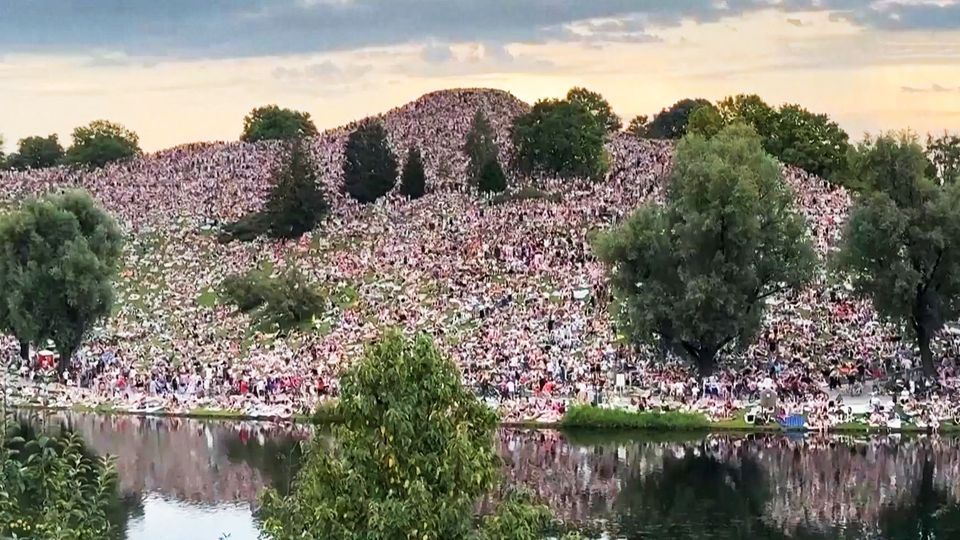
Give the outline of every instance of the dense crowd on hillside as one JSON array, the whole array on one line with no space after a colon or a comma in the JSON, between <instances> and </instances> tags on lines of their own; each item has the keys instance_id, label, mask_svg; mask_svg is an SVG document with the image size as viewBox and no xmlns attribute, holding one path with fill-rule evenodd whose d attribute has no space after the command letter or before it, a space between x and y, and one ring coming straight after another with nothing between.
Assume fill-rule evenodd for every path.
<instances>
[{"instance_id":1,"label":"dense crowd on hillside","mask_svg":"<svg viewBox=\"0 0 960 540\"><path fill-rule=\"evenodd\" d=\"M699 409L715 417L727 417L758 397L767 384L780 392L782 414L803 411L821 425L844 420L844 408L824 390L829 387L853 386L873 377L903 378L910 411L944 420L957 416L957 341L949 334L935 343L941 363L938 391L928 394L906 382L915 361L912 348L866 304L823 276L802 293L774 298L759 340L743 354L727 354L723 370L701 383L681 361L655 362L662 351L630 348L613 326L604 266L591 254L590 234L617 221L639 205L662 199L673 145L619 133L607 145L612 167L603 182L583 182L536 178L537 187L560 198L520 198L495 204L465 189L463 144L475 109L483 108L496 133L503 162L510 162L509 123L527 107L509 94L485 89L436 92L381 116L398 157L414 144L423 150L430 195L414 202L391 196L365 208L339 193L344 143L352 125L316 136L312 148L334 210L321 229L295 242L216 243L215 228L260 207L268 190L277 147L270 143L219 143L186 145L88 173L62 168L0 174L0 202L69 185L86 187L119 221L128 234L118 312L74 355L65 383L46 388L24 383L22 400L46 392L53 404L102 404L138 410L232 409L255 415L284 416L309 411L337 390L337 372L387 325L428 331L461 366L465 381L511 421L556 421L573 399L588 400L620 394L636 408ZM294 264L331 298L328 313L316 322L316 331L276 337L251 330L249 318L208 299L224 277L256 268L280 270ZM784 175L796 191L821 256L837 243L850 201L845 191L790 167ZM22 365L23 380L40 379L34 365ZM17 355L16 343L3 341L11 359Z\"/></svg>"}]
</instances>

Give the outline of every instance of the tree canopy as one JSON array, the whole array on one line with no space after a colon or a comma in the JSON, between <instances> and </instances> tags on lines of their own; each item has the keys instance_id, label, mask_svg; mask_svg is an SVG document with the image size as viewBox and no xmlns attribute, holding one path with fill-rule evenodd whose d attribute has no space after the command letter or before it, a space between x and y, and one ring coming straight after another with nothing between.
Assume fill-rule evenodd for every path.
<instances>
[{"instance_id":1,"label":"tree canopy","mask_svg":"<svg viewBox=\"0 0 960 540\"><path fill-rule=\"evenodd\" d=\"M936 373L930 343L946 322L960 317L960 184L939 185L927 175L929 163L915 137L904 134L880 136L860 144L850 166L862 189L848 218L838 259L840 268L848 274L856 291L870 300L881 316L900 325L917 340L925 374L930 377Z\"/></svg>"},{"instance_id":2,"label":"tree canopy","mask_svg":"<svg viewBox=\"0 0 960 540\"><path fill-rule=\"evenodd\" d=\"M931 167L928 175L940 184L960 182L960 135L955 135L945 133L939 136L928 135L926 148Z\"/></svg>"},{"instance_id":3,"label":"tree canopy","mask_svg":"<svg viewBox=\"0 0 960 540\"><path fill-rule=\"evenodd\" d=\"M710 140L694 134L686 137L677 146L666 206L647 205L636 211L624 224L597 238L598 255L610 266L612 284L619 300L625 334L635 343L667 344L670 349L691 360L705 377L713 371L718 353L728 345L748 345L756 335L769 297L802 286L811 275L816 260L804 219L795 206L794 194L784 182L779 166L762 148L756 132L741 123L726 127Z\"/></svg>"},{"instance_id":4,"label":"tree canopy","mask_svg":"<svg viewBox=\"0 0 960 540\"><path fill-rule=\"evenodd\" d=\"M607 165L604 152L605 129L597 120L592 112L580 101L550 99L537 102L529 113L516 117L512 133L519 165L526 172L539 171L564 177L601 178L606 171Z\"/></svg>"},{"instance_id":5,"label":"tree canopy","mask_svg":"<svg viewBox=\"0 0 960 540\"><path fill-rule=\"evenodd\" d=\"M574 87L569 90L566 99L571 102L579 102L589 111L605 130L608 134L618 132L622 127L622 121L620 117L614 113L610 104L601 94L581 87Z\"/></svg>"},{"instance_id":6,"label":"tree canopy","mask_svg":"<svg viewBox=\"0 0 960 540\"><path fill-rule=\"evenodd\" d=\"M424 166L419 149L412 147L409 151L402 172L400 190L402 194L411 199L418 199L424 195L426 190L426 182Z\"/></svg>"},{"instance_id":7,"label":"tree canopy","mask_svg":"<svg viewBox=\"0 0 960 540\"><path fill-rule=\"evenodd\" d=\"M713 137L723 128L724 122L718 110L713 107L700 107L690 115L688 125L688 133L697 134L707 138Z\"/></svg>"},{"instance_id":8,"label":"tree canopy","mask_svg":"<svg viewBox=\"0 0 960 540\"><path fill-rule=\"evenodd\" d=\"M274 540L312 539L377 540L413 539L424 540L467 539L487 540L530 539L544 523L543 510L514 500L478 529L474 506L495 485L500 469L493 442L498 420L495 413L462 384L458 369L450 359L442 355L427 336L409 338L391 332L368 348L362 358L342 376L338 412L344 423L333 428L332 443L319 437L310 444L304 465L293 484L292 494L285 498L269 489L262 498L263 532ZM509 537L500 536L505 519L514 528ZM519 531L531 531L527 536L513 536Z\"/></svg>"},{"instance_id":9,"label":"tree canopy","mask_svg":"<svg viewBox=\"0 0 960 540\"><path fill-rule=\"evenodd\" d=\"M240 138L243 142L254 142L266 140L283 140L317 135L317 130L308 113L280 107L276 105L267 105L252 110L244 119L243 131Z\"/></svg>"},{"instance_id":10,"label":"tree canopy","mask_svg":"<svg viewBox=\"0 0 960 540\"><path fill-rule=\"evenodd\" d=\"M346 143L343 169L344 183L344 191L360 203L371 203L390 192L396 183L397 177L397 159L388 145L386 131L381 123L375 120L368 120L360 125L350 134Z\"/></svg>"},{"instance_id":11,"label":"tree canopy","mask_svg":"<svg viewBox=\"0 0 960 540\"><path fill-rule=\"evenodd\" d=\"M0 217L0 290L4 291L0 304L0 328L14 335L23 343L41 344L49 339L55 343L61 356L59 369L63 369L86 335L98 321L110 313L114 300L113 281L117 271L122 247L121 233L114 220L83 190L69 190L46 198L28 200L21 208Z\"/></svg>"},{"instance_id":12,"label":"tree canopy","mask_svg":"<svg viewBox=\"0 0 960 540\"><path fill-rule=\"evenodd\" d=\"M308 149L302 140L296 139L290 143L282 162L274 174L273 187L264 208L269 220L269 233L272 237L286 239L297 238L316 228L329 211L329 206L323 193L317 167Z\"/></svg>"},{"instance_id":13,"label":"tree canopy","mask_svg":"<svg viewBox=\"0 0 960 540\"><path fill-rule=\"evenodd\" d=\"M757 95L740 94L735 96L730 96L720 101L717 105L718 111L725 125L741 122L753 127L763 141L765 149L770 152L767 143L776 128L778 112Z\"/></svg>"},{"instance_id":14,"label":"tree canopy","mask_svg":"<svg viewBox=\"0 0 960 540\"><path fill-rule=\"evenodd\" d=\"M17 152L8 156L8 167L20 170L29 169L36 169L54 166L62 162L64 158L64 150L60 143L56 134L52 134L46 137L33 136L19 140Z\"/></svg>"},{"instance_id":15,"label":"tree canopy","mask_svg":"<svg viewBox=\"0 0 960 540\"><path fill-rule=\"evenodd\" d=\"M499 150L496 144L492 127L482 109L477 109L473 118L470 130L464 145L464 152L468 157L467 170L467 175L469 183L474 186L478 186L481 178L481 172L488 161L499 159Z\"/></svg>"},{"instance_id":16,"label":"tree canopy","mask_svg":"<svg viewBox=\"0 0 960 540\"><path fill-rule=\"evenodd\" d=\"M499 193L505 191L507 187L507 178L498 160L496 159L491 159L486 161L481 171L478 187L479 191L483 193Z\"/></svg>"},{"instance_id":17,"label":"tree canopy","mask_svg":"<svg viewBox=\"0 0 960 540\"><path fill-rule=\"evenodd\" d=\"M66 159L71 164L97 167L101 167L110 162L140 156L139 139L137 134L127 129L121 125L104 120L96 120L87 125L75 128L72 134L72 146L66 151Z\"/></svg>"},{"instance_id":18,"label":"tree canopy","mask_svg":"<svg viewBox=\"0 0 960 540\"><path fill-rule=\"evenodd\" d=\"M705 99L700 98L696 99L683 99L656 114L652 120L644 127L644 137L656 139L679 139L687 133L687 127L690 115L695 111L703 107L713 107L712 103Z\"/></svg>"},{"instance_id":19,"label":"tree canopy","mask_svg":"<svg viewBox=\"0 0 960 540\"><path fill-rule=\"evenodd\" d=\"M800 105L783 105L778 111L772 133L764 145L766 150L787 164L796 166L823 178L830 179L846 170L849 146L847 134L825 114L814 114Z\"/></svg>"}]
</instances>

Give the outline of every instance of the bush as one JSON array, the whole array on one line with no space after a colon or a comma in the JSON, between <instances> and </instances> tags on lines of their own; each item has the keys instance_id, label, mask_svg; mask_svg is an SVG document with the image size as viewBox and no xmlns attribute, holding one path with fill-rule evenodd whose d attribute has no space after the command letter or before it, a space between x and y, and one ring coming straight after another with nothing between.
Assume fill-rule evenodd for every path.
<instances>
[{"instance_id":1,"label":"bush","mask_svg":"<svg viewBox=\"0 0 960 540\"><path fill-rule=\"evenodd\" d=\"M287 333L293 330L306 327L315 317L325 313L326 303L322 296L308 284L298 271L292 269L278 277L269 277L258 271L249 272L244 275L227 277L221 284L220 295L230 303L236 305L241 312L251 314L259 328L264 331L276 331Z\"/></svg>"},{"instance_id":2,"label":"bush","mask_svg":"<svg viewBox=\"0 0 960 540\"><path fill-rule=\"evenodd\" d=\"M605 129L591 112L580 101L552 100L541 100L526 114L519 116L515 121L512 134L520 168L526 172L540 171L564 177L601 178L605 172L604 147Z\"/></svg>"},{"instance_id":3,"label":"bush","mask_svg":"<svg viewBox=\"0 0 960 540\"><path fill-rule=\"evenodd\" d=\"M223 226L217 237L218 242L226 244L235 241L248 242L268 233L270 226L268 215L264 212L253 212L241 218L237 221Z\"/></svg>"},{"instance_id":4,"label":"bush","mask_svg":"<svg viewBox=\"0 0 960 540\"><path fill-rule=\"evenodd\" d=\"M343 166L344 191L353 198L362 203L371 203L390 192L396 183L397 175L397 159L389 148L385 129L379 121L371 120L362 124L348 136L345 149L345 158Z\"/></svg>"},{"instance_id":5,"label":"bush","mask_svg":"<svg viewBox=\"0 0 960 540\"><path fill-rule=\"evenodd\" d=\"M668 412L635 412L619 409L608 409L586 405L573 406L568 410L561 421L561 425L566 428L601 428L661 430L701 430L709 427L709 420L701 413L690 413L674 411Z\"/></svg>"}]
</instances>

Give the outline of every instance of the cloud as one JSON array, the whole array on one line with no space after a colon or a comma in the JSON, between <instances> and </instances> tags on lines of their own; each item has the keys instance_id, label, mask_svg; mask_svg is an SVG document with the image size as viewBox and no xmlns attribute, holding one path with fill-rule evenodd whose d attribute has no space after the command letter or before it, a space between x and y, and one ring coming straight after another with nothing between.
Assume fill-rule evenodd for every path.
<instances>
[{"instance_id":1,"label":"cloud","mask_svg":"<svg viewBox=\"0 0 960 540\"><path fill-rule=\"evenodd\" d=\"M286 82L323 82L329 84L346 84L357 82L374 69L370 64L353 64L343 67L329 60L319 62L297 67L289 67L279 66L273 69L271 73L274 78Z\"/></svg>"},{"instance_id":2,"label":"cloud","mask_svg":"<svg viewBox=\"0 0 960 540\"><path fill-rule=\"evenodd\" d=\"M450 61L455 57L449 45L429 44L424 47L421 53L421 58L428 63L442 63Z\"/></svg>"},{"instance_id":3,"label":"cloud","mask_svg":"<svg viewBox=\"0 0 960 540\"><path fill-rule=\"evenodd\" d=\"M804 24L802 20L795 18L789 18L785 20L787 23L797 27L802 27Z\"/></svg>"},{"instance_id":4,"label":"cloud","mask_svg":"<svg viewBox=\"0 0 960 540\"><path fill-rule=\"evenodd\" d=\"M943 86L935 83L928 87L921 87L905 86L901 87L901 91L908 93L939 93L960 92L960 86L952 87Z\"/></svg>"},{"instance_id":5,"label":"cloud","mask_svg":"<svg viewBox=\"0 0 960 540\"><path fill-rule=\"evenodd\" d=\"M85 53L104 49L131 57L157 57L170 59L223 58L319 53L371 47L431 43L537 43L549 40L643 42L657 40L652 29L675 26L685 21L711 22L756 11L777 9L787 14L812 11L823 12L858 25L895 30L960 30L960 0L687 0L241 0L219 1L175 0L98 0L90 3L73 0L0 0L0 49L6 53Z\"/></svg>"}]
</instances>

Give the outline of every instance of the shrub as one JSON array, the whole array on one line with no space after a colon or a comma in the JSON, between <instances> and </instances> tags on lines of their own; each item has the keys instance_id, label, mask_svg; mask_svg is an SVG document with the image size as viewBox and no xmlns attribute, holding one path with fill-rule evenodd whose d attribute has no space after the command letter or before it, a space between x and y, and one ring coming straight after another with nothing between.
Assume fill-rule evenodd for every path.
<instances>
[{"instance_id":1,"label":"shrub","mask_svg":"<svg viewBox=\"0 0 960 540\"><path fill-rule=\"evenodd\" d=\"M220 293L228 302L237 306L240 311L252 315L256 325L265 331L277 331L284 333L307 326L315 317L325 312L327 304L321 295L305 281L304 277L294 268L277 277L269 277L258 271L251 271L244 275L227 277L221 284Z\"/></svg>"}]
</instances>

